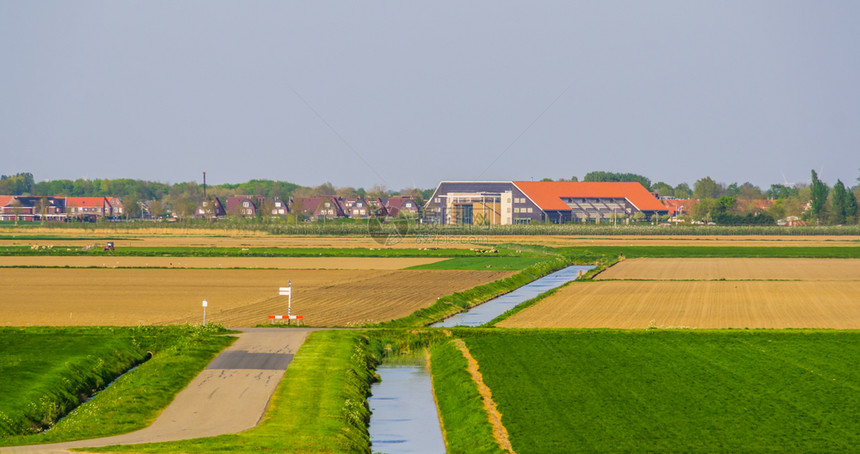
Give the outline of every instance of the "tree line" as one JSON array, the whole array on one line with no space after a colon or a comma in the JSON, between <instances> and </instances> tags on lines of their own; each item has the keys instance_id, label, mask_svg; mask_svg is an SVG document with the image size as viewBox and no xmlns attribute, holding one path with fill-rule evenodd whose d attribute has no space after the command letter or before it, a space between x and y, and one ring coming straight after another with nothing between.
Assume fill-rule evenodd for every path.
<instances>
[{"instance_id":1,"label":"tree line","mask_svg":"<svg viewBox=\"0 0 860 454\"><path fill-rule=\"evenodd\" d=\"M839 180L831 189L821 181L813 169L811 173L811 184L802 183L788 184L772 184L765 190L749 182L726 184L715 180L709 176L697 180L691 188L686 181L674 186L661 181L654 183L646 176L633 173L621 173L602 171L593 171L586 174L581 181L590 182L639 182L647 189L664 197L672 197L678 199L694 199L700 201L690 209L692 219L732 225L772 225L776 220L793 216L805 221L820 225L856 224L860 221L858 214L857 200L860 196L860 177L857 178L857 185L850 187ZM766 209L756 202L761 200L772 201ZM560 181L580 181L575 175L572 179ZM553 181L545 177L544 181Z\"/></svg>"}]
</instances>

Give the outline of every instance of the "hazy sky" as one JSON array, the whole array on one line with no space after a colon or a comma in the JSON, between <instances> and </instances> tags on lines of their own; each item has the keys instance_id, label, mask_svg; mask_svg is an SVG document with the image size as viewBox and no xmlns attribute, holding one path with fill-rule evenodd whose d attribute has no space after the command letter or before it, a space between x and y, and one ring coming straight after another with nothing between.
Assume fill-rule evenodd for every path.
<instances>
[{"instance_id":1,"label":"hazy sky","mask_svg":"<svg viewBox=\"0 0 860 454\"><path fill-rule=\"evenodd\" d=\"M725 183L749 181L765 188L772 183L808 182L814 168L826 182L856 184L860 162L860 1L843 1L520 1L302 1L58 1L2 0L0 8L0 173L32 172L36 179L132 178L173 183L200 179L204 169L210 184L272 178L312 186L329 180L337 186L433 187L441 180L571 178L595 170L638 173L674 185L708 176Z\"/></svg>"}]
</instances>

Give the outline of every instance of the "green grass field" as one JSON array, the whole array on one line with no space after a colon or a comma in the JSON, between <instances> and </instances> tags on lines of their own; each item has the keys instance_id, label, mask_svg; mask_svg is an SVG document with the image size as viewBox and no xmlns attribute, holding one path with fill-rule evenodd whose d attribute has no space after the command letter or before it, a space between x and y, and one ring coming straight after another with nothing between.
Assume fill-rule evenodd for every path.
<instances>
[{"instance_id":1,"label":"green grass field","mask_svg":"<svg viewBox=\"0 0 860 454\"><path fill-rule=\"evenodd\" d=\"M818 452L853 451L860 443L860 331L651 331L519 330L513 331L459 330L477 361L498 405L517 453L592 451L771 452Z\"/></svg>"},{"instance_id":2,"label":"green grass field","mask_svg":"<svg viewBox=\"0 0 860 454\"><path fill-rule=\"evenodd\" d=\"M0 445L45 443L97 437L121 433L144 427L155 418L160 410L224 348L235 338L220 336L225 330L212 326L205 328L188 326L156 327L142 327L129 328L0 328ZM95 393L131 367L143 360L149 351L154 356L101 392ZM56 419L70 411L55 427ZM95 394L86 404L80 401Z\"/></svg>"},{"instance_id":3,"label":"green grass field","mask_svg":"<svg viewBox=\"0 0 860 454\"><path fill-rule=\"evenodd\" d=\"M541 262L549 260L549 258L519 257L505 257L488 256L486 257L473 257L453 258L439 262L406 268L412 270L507 270L518 271Z\"/></svg>"},{"instance_id":4,"label":"green grass field","mask_svg":"<svg viewBox=\"0 0 860 454\"><path fill-rule=\"evenodd\" d=\"M772 246L765 247L733 246L605 246L558 248L557 252L569 255L575 255L587 252L617 257L622 254L627 258L793 258L860 258L860 244L856 247L843 247L811 246L784 247Z\"/></svg>"}]
</instances>

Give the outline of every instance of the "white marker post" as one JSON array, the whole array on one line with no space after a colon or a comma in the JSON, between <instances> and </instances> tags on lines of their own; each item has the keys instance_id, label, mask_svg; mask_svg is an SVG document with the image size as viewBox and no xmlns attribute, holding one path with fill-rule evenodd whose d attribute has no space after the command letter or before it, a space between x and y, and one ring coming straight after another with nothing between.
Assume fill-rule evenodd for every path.
<instances>
[{"instance_id":1,"label":"white marker post","mask_svg":"<svg viewBox=\"0 0 860 454\"><path fill-rule=\"evenodd\" d=\"M206 324L206 308L208 305L208 304L207 300L204 299L202 303L203 311L203 325L205 328Z\"/></svg>"},{"instance_id":2,"label":"white marker post","mask_svg":"<svg viewBox=\"0 0 860 454\"><path fill-rule=\"evenodd\" d=\"M279 290L279 295L284 295L288 296L288 320L290 319L291 311L291 280L287 281L289 282L288 287L281 287Z\"/></svg>"}]
</instances>

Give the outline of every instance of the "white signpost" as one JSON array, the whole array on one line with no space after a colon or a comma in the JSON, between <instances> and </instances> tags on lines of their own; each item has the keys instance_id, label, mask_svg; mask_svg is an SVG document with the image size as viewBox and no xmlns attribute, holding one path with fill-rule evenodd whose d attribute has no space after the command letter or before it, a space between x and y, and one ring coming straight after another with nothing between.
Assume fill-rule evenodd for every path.
<instances>
[{"instance_id":1,"label":"white signpost","mask_svg":"<svg viewBox=\"0 0 860 454\"><path fill-rule=\"evenodd\" d=\"M288 296L288 311L287 315L269 315L268 318L272 320L273 324L275 320L288 320L288 325L290 320L297 320L298 325L302 322L298 321L303 319L303 315L291 315L291 281L290 279L288 287L279 287L279 296Z\"/></svg>"},{"instance_id":2,"label":"white signpost","mask_svg":"<svg viewBox=\"0 0 860 454\"><path fill-rule=\"evenodd\" d=\"M288 296L288 316L291 315L291 280L287 281L289 282L288 287L281 287L279 290L279 295L284 295Z\"/></svg>"},{"instance_id":3,"label":"white signpost","mask_svg":"<svg viewBox=\"0 0 860 454\"><path fill-rule=\"evenodd\" d=\"M204 299L202 303L203 311L203 325L205 328L206 324L206 308L208 305L208 304L207 300Z\"/></svg>"}]
</instances>

